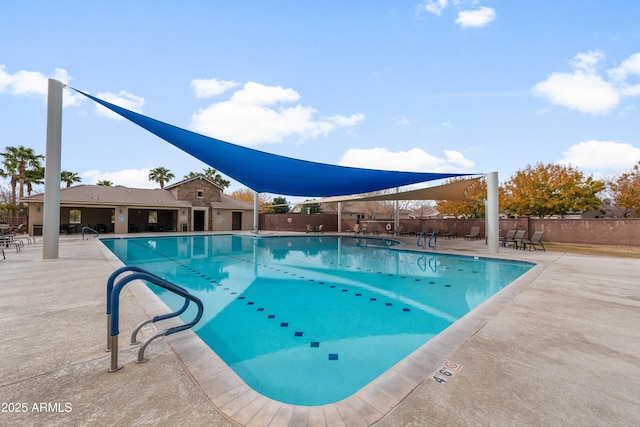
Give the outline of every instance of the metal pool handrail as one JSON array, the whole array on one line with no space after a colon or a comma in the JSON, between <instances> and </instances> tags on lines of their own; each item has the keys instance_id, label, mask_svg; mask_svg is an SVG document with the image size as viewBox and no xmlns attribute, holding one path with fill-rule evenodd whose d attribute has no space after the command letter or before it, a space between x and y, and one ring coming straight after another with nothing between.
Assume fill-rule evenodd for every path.
<instances>
[{"instance_id":1,"label":"metal pool handrail","mask_svg":"<svg viewBox=\"0 0 640 427\"><path fill-rule=\"evenodd\" d=\"M90 231L94 233L96 238L99 236L99 232L91 227L86 226L81 229L82 240L84 240L84 237L85 231Z\"/></svg>"},{"instance_id":2,"label":"metal pool handrail","mask_svg":"<svg viewBox=\"0 0 640 427\"><path fill-rule=\"evenodd\" d=\"M197 313L192 321L183 325L171 327L148 338L142 344L138 353L138 362L147 362L144 358L144 352L146 348L154 339L189 329L199 322L203 313L203 305L200 299L191 294L185 289L147 271L137 266L125 266L113 272L107 282L107 300L106 304L107 318L107 350L111 352L111 366L109 372L113 372L119 370L117 358L118 358L119 312L119 295L124 286L134 280L144 280L168 290L184 298L185 302L179 310L167 314L156 316L137 325L132 335L132 343L136 343L135 338L140 328L146 324L179 316L186 311L192 301L197 307ZM133 273L125 276L116 283L116 279L121 273L129 272Z\"/></svg>"}]
</instances>

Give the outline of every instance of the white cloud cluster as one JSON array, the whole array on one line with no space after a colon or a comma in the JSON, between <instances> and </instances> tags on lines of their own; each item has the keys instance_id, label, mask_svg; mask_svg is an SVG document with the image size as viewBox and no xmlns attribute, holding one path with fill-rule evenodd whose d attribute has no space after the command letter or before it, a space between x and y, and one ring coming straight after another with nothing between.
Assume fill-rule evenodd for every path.
<instances>
[{"instance_id":1,"label":"white cloud cluster","mask_svg":"<svg viewBox=\"0 0 640 427\"><path fill-rule=\"evenodd\" d=\"M108 102L129 110L139 113L143 113L142 108L145 102L143 97L137 96L122 90L116 94L109 92L98 93L96 97ZM99 115L116 120L123 120L123 118L119 115L97 103L95 112Z\"/></svg>"},{"instance_id":2,"label":"white cloud cluster","mask_svg":"<svg viewBox=\"0 0 640 427\"><path fill-rule=\"evenodd\" d=\"M463 27L483 27L487 25L495 19L496 13L494 9L487 7L481 7L481 8L474 10L459 11L458 17L454 22L458 24Z\"/></svg>"},{"instance_id":3,"label":"white cloud cluster","mask_svg":"<svg viewBox=\"0 0 640 427\"><path fill-rule=\"evenodd\" d=\"M604 176L609 171L620 173L630 170L640 159L640 148L632 146L631 144L611 141L591 140L587 141L583 141L573 145L567 150L563 152L564 158L557 163L568 164L581 169L601 172Z\"/></svg>"},{"instance_id":4,"label":"white cloud cluster","mask_svg":"<svg viewBox=\"0 0 640 427\"><path fill-rule=\"evenodd\" d=\"M112 182L114 186L120 185L133 188L160 188L157 183L149 181L148 177L151 168L143 168L139 169L128 169L112 172L102 172L98 170L89 170L81 173L82 183L95 185L99 181L107 180Z\"/></svg>"},{"instance_id":5,"label":"white cloud cluster","mask_svg":"<svg viewBox=\"0 0 640 427\"><path fill-rule=\"evenodd\" d=\"M605 59L605 55L599 51L579 52L572 60L573 72L555 72L551 74L543 81L536 84L531 90L534 95L546 98L553 104L586 113L595 114L605 114L614 110L619 104L623 96L635 96L640 95L640 84L630 84L628 79L640 76L640 53L635 53L621 63L618 67L607 70L608 80L598 72L598 65Z\"/></svg>"},{"instance_id":6,"label":"white cloud cluster","mask_svg":"<svg viewBox=\"0 0 640 427\"><path fill-rule=\"evenodd\" d=\"M442 10L446 8L448 3L448 0L427 0L424 5L424 8L427 12L439 15L441 14Z\"/></svg>"},{"instance_id":7,"label":"white cloud cluster","mask_svg":"<svg viewBox=\"0 0 640 427\"><path fill-rule=\"evenodd\" d=\"M66 70L58 68L54 70L52 74L48 76L36 71L32 71L20 70L12 74L6 71L6 66L0 63L0 93L6 93L17 96L35 96L40 98L46 103L48 92L48 79L50 78L58 80L65 84L70 82L71 78ZM63 91L63 106L68 106L79 105L82 100L82 96L72 91Z\"/></svg>"},{"instance_id":8,"label":"white cloud cluster","mask_svg":"<svg viewBox=\"0 0 640 427\"><path fill-rule=\"evenodd\" d=\"M239 83L232 81L219 80L214 78L210 79L195 79L191 82L191 86L194 90L196 98L205 98L222 94L228 90L239 85Z\"/></svg>"},{"instance_id":9,"label":"white cloud cluster","mask_svg":"<svg viewBox=\"0 0 640 427\"><path fill-rule=\"evenodd\" d=\"M458 151L444 151L444 157L439 157L428 153L420 148L414 148L407 151L391 151L385 148L371 148L367 149L349 149L342 157L339 164L345 166L388 170L411 171L438 172L471 172L476 163L466 158Z\"/></svg>"},{"instance_id":10,"label":"white cloud cluster","mask_svg":"<svg viewBox=\"0 0 640 427\"><path fill-rule=\"evenodd\" d=\"M255 145L263 143L277 143L288 137L313 138L326 135L340 127L352 126L364 119L364 114L358 113L347 116L337 115L318 119L316 109L298 104L287 106L282 104L299 102L300 96L294 89L286 89L279 86L268 86L253 82L249 82L232 94L228 100L214 103L192 115L191 130L230 142L247 145Z\"/></svg>"},{"instance_id":11,"label":"white cloud cluster","mask_svg":"<svg viewBox=\"0 0 640 427\"><path fill-rule=\"evenodd\" d=\"M476 9L459 10L455 23L465 28L470 27L475 28L484 27L493 21L496 16L496 11L492 8L484 6ZM444 9L446 9L449 5L449 0L426 0L421 6L421 10L437 15L441 15ZM454 1L453 4L457 7L464 3L460 1ZM475 5L478 1L473 1L472 4Z\"/></svg>"}]
</instances>

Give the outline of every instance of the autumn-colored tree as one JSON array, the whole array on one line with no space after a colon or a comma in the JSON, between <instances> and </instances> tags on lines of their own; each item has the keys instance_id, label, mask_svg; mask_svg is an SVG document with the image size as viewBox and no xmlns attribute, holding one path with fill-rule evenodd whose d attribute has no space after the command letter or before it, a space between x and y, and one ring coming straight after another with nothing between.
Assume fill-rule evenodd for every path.
<instances>
[{"instance_id":1,"label":"autumn-colored tree","mask_svg":"<svg viewBox=\"0 0 640 427\"><path fill-rule=\"evenodd\" d=\"M621 209L624 217L628 217L633 212L638 215L640 215L640 160L632 169L630 172L624 173L615 179L613 179L608 183L613 199L615 205Z\"/></svg>"},{"instance_id":2,"label":"autumn-colored tree","mask_svg":"<svg viewBox=\"0 0 640 427\"><path fill-rule=\"evenodd\" d=\"M252 204L254 203L254 191L247 189L241 189L233 191L230 196L235 199L246 202ZM259 211L260 214L272 213L273 205L271 199L262 193L260 193L258 201Z\"/></svg>"},{"instance_id":3,"label":"autumn-colored tree","mask_svg":"<svg viewBox=\"0 0 640 427\"><path fill-rule=\"evenodd\" d=\"M485 201L487 197L487 187L486 180L480 179L470 184L466 191L466 195L469 200L463 201L454 201L440 200L436 202L437 209L441 214L450 215L457 217L474 218L483 218L485 215ZM453 178L446 181L449 183L468 179L466 178Z\"/></svg>"},{"instance_id":4,"label":"autumn-colored tree","mask_svg":"<svg viewBox=\"0 0 640 427\"><path fill-rule=\"evenodd\" d=\"M531 215L541 217L556 215L564 215L571 212L580 212L600 206L601 202L597 195L606 188L604 182L595 180L590 176L585 179L582 172L572 167L559 164L546 164L538 163L534 166L528 165L525 169L517 172L509 181L504 184L500 205L502 210L517 215Z\"/></svg>"}]
</instances>

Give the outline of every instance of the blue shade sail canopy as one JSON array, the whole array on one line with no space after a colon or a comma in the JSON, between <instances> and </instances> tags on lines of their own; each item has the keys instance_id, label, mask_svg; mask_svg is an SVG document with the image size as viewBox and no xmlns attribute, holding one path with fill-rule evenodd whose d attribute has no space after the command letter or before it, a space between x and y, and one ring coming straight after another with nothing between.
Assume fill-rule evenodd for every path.
<instances>
[{"instance_id":1,"label":"blue shade sail canopy","mask_svg":"<svg viewBox=\"0 0 640 427\"><path fill-rule=\"evenodd\" d=\"M379 170L332 165L296 159L255 150L226 142L189 131L134 112L110 103L78 90L71 88L161 138L205 163L213 168L259 193L263 192L290 196L317 197L358 194L434 180L467 175L450 173L426 173Z\"/></svg>"}]
</instances>

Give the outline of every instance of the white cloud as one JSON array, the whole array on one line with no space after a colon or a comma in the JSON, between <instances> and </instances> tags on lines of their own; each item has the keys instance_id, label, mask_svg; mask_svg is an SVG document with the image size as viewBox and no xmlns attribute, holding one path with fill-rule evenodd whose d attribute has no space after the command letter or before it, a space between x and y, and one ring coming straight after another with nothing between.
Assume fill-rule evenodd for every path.
<instances>
[{"instance_id":1,"label":"white cloud","mask_svg":"<svg viewBox=\"0 0 640 427\"><path fill-rule=\"evenodd\" d=\"M454 22L464 27L483 27L487 25L494 20L496 16L496 11L492 8L486 7L482 7L475 10L460 11L457 18Z\"/></svg>"},{"instance_id":2,"label":"white cloud","mask_svg":"<svg viewBox=\"0 0 640 427\"><path fill-rule=\"evenodd\" d=\"M247 145L255 145L263 143L277 143L288 137L313 138L326 135L340 127L351 126L364 119L364 114L357 113L347 116L338 115L322 118L316 118L318 112L316 109L298 104L291 106L285 106L281 104L296 102L301 97L294 89L287 89L277 86L267 86L251 81L231 96L229 100L215 103L193 115L190 127L197 132L230 142Z\"/></svg>"},{"instance_id":3,"label":"white cloud","mask_svg":"<svg viewBox=\"0 0 640 427\"><path fill-rule=\"evenodd\" d=\"M274 105L281 102L294 102L299 100L300 98L299 94L294 89L285 89L279 86L267 86L253 82L249 82L245 84L244 88L234 93L231 98L231 102L250 105Z\"/></svg>"},{"instance_id":4,"label":"white cloud","mask_svg":"<svg viewBox=\"0 0 640 427\"><path fill-rule=\"evenodd\" d=\"M232 81L219 80L214 78L210 79L195 79L191 81L191 86L194 90L196 98L204 98L219 95L236 86L240 84L238 82Z\"/></svg>"},{"instance_id":5,"label":"white cloud","mask_svg":"<svg viewBox=\"0 0 640 427\"><path fill-rule=\"evenodd\" d=\"M18 71L13 74L7 73L5 65L0 65L0 93L5 92L11 95L18 96L34 96L40 98L46 102L48 94L48 78L59 80L66 85L71 81L71 78L65 69L56 68L51 75L47 76L39 72L22 70ZM68 106L79 105L82 100L82 96L72 91L68 90L63 92L63 106Z\"/></svg>"},{"instance_id":6,"label":"white cloud","mask_svg":"<svg viewBox=\"0 0 640 427\"><path fill-rule=\"evenodd\" d=\"M589 140L572 145L569 149L563 152L564 158L557 163L569 164L575 167L588 170L605 172L612 170L618 172L623 172L632 168L634 164L640 161L640 148L627 143L620 143L612 141Z\"/></svg>"},{"instance_id":7,"label":"white cloud","mask_svg":"<svg viewBox=\"0 0 640 427\"><path fill-rule=\"evenodd\" d=\"M441 14L442 10L446 8L448 3L448 0L427 0L424 4L424 8L427 12L439 15Z\"/></svg>"},{"instance_id":8,"label":"white cloud","mask_svg":"<svg viewBox=\"0 0 640 427\"><path fill-rule=\"evenodd\" d=\"M621 63L619 67L614 68L607 71L608 75L614 82L619 83L621 94L627 96L636 96L640 95L640 84L631 84L626 81L630 77L640 77L640 53L635 53Z\"/></svg>"},{"instance_id":9,"label":"white cloud","mask_svg":"<svg viewBox=\"0 0 640 427\"><path fill-rule=\"evenodd\" d=\"M620 100L618 93L611 84L603 80L600 76L593 74L587 74L579 70L572 73L553 73L546 80L539 83L534 86L533 91L534 95L546 97L552 104L562 106L582 112L595 114L602 113L607 113L616 108Z\"/></svg>"},{"instance_id":10,"label":"white cloud","mask_svg":"<svg viewBox=\"0 0 640 427\"><path fill-rule=\"evenodd\" d=\"M473 161L464 158L461 153L454 151L444 151L445 157L440 157L434 156L419 148L414 148L407 151L391 151L385 148L372 148L368 149L349 149L342 157L339 164L345 166L389 170L435 172L470 172L475 165Z\"/></svg>"},{"instance_id":11,"label":"white cloud","mask_svg":"<svg viewBox=\"0 0 640 427\"><path fill-rule=\"evenodd\" d=\"M606 80L603 76L598 73L597 66L605 59L605 55L599 51L590 51L585 53L580 52L574 56L572 63L575 70L569 73L555 72L549 75L546 80L536 84L531 90L534 95L547 98L552 104L562 106L582 112L594 114L607 114L619 106L622 96L640 96L640 84L633 84L628 81L629 77L640 76L640 53L635 53L628 58L618 67L610 69L606 73L610 80Z\"/></svg>"},{"instance_id":12,"label":"white cloud","mask_svg":"<svg viewBox=\"0 0 640 427\"><path fill-rule=\"evenodd\" d=\"M148 178L151 168L144 168L140 169L128 169L112 172L104 172L97 170L89 170L81 173L82 181L83 184L91 184L95 185L99 181L107 180L112 182L114 186L120 185L132 188L159 188L158 184L149 180Z\"/></svg>"},{"instance_id":13,"label":"white cloud","mask_svg":"<svg viewBox=\"0 0 640 427\"><path fill-rule=\"evenodd\" d=\"M123 90L116 94L108 92L98 93L96 97L108 102L129 110L139 113L142 113L142 107L145 103L144 98L129 93ZM124 120L121 116L117 114L97 103L96 104L96 113L105 117L117 120Z\"/></svg>"},{"instance_id":14,"label":"white cloud","mask_svg":"<svg viewBox=\"0 0 640 427\"><path fill-rule=\"evenodd\" d=\"M626 80L628 76L640 76L640 53L635 53L621 63L620 66L609 70L608 71L609 76L615 81L622 81Z\"/></svg>"},{"instance_id":15,"label":"white cloud","mask_svg":"<svg viewBox=\"0 0 640 427\"><path fill-rule=\"evenodd\" d=\"M595 73L597 64L605 59L605 55L600 51L596 50L597 51L590 51L585 53L581 52L575 55L572 62L575 67L589 73Z\"/></svg>"}]
</instances>

